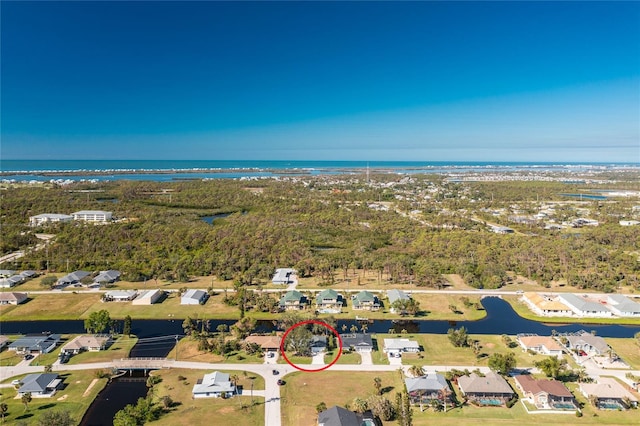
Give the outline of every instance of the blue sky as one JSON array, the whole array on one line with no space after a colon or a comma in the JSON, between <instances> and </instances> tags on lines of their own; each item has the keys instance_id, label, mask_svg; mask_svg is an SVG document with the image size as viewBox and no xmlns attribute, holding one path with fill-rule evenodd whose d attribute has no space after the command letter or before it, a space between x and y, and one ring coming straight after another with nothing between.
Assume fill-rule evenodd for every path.
<instances>
[{"instance_id":1,"label":"blue sky","mask_svg":"<svg viewBox=\"0 0 640 426\"><path fill-rule=\"evenodd\" d=\"M330 2L229 2L1 2L1 157L7 159L220 159L480 161L573 161L640 162L640 2Z\"/></svg>"}]
</instances>

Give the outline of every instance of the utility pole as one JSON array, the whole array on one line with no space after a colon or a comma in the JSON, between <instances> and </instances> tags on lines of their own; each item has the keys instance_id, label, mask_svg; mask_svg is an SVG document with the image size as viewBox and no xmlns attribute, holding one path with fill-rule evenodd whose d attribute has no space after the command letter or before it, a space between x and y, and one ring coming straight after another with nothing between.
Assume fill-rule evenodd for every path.
<instances>
[{"instance_id":1,"label":"utility pole","mask_svg":"<svg viewBox=\"0 0 640 426\"><path fill-rule=\"evenodd\" d=\"M178 335L175 335L175 343L176 341L175 348L175 360L177 363L178 359Z\"/></svg>"}]
</instances>

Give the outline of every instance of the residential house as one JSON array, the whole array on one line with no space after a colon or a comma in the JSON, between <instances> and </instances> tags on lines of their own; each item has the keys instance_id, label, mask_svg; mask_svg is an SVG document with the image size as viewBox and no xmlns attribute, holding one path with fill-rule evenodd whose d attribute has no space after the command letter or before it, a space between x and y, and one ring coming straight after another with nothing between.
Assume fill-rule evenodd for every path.
<instances>
[{"instance_id":1,"label":"residential house","mask_svg":"<svg viewBox=\"0 0 640 426\"><path fill-rule=\"evenodd\" d=\"M332 289L325 289L319 293L316 297L316 307L319 312L324 313L340 313L343 305L343 300L342 296Z\"/></svg>"},{"instance_id":2,"label":"residential house","mask_svg":"<svg viewBox=\"0 0 640 426\"><path fill-rule=\"evenodd\" d=\"M529 350L542 354L559 357L561 357L563 353L563 348L558 342L551 337L547 336L542 336L527 334L518 334L516 339L525 352Z\"/></svg>"},{"instance_id":3,"label":"residential house","mask_svg":"<svg viewBox=\"0 0 640 426\"><path fill-rule=\"evenodd\" d=\"M9 288L13 287L22 282L26 279L20 275L13 275L9 277L1 279L0 282L0 288Z\"/></svg>"},{"instance_id":4,"label":"residential house","mask_svg":"<svg viewBox=\"0 0 640 426\"><path fill-rule=\"evenodd\" d=\"M101 271L93 280L94 284L103 285L107 284L111 284L119 280L121 275L120 271L114 270L108 270L106 271Z\"/></svg>"},{"instance_id":5,"label":"residential house","mask_svg":"<svg viewBox=\"0 0 640 426\"><path fill-rule=\"evenodd\" d=\"M30 270L26 270L18 274L21 277L25 280L27 280L38 276L38 274L36 271Z\"/></svg>"},{"instance_id":6,"label":"residential house","mask_svg":"<svg viewBox=\"0 0 640 426\"><path fill-rule=\"evenodd\" d=\"M250 335L243 340L247 343L254 343L260 346L263 351L268 351L275 352L279 351L282 337L280 333L280 335Z\"/></svg>"},{"instance_id":7,"label":"residential house","mask_svg":"<svg viewBox=\"0 0 640 426\"><path fill-rule=\"evenodd\" d=\"M472 372L469 376L462 376L458 378L457 382L462 394L468 398L472 402L478 405L485 406L501 406L506 404L515 394L505 379L495 372L489 372L484 376L480 376Z\"/></svg>"},{"instance_id":8,"label":"residential house","mask_svg":"<svg viewBox=\"0 0 640 426\"><path fill-rule=\"evenodd\" d=\"M566 345L569 349L577 351L583 351L589 355L606 355L611 348L602 337L593 335L584 330L574 335L566 335Z\"/></svg>"},{"instance_id":9,"label":"residential house","mask_svg":"<svg viewBox=\"0 0 640 426\"><path fill-rule=\"evenodd\" d=\"M387 297L389 301L390 312L393 313L399 313L403 314L406 312L398 312L393 306L394 302L398 301L399 300L410 300L410 296L408 295L404 292L400 290L394 289L387 291Z\"/></svg>"},{"instance_id":10,"label":"residential house","mask_svg":"<svg viewBox=\"0 0 640 426\"><path fill-rule=\"evenodd\" d=\"M111 290L113 291L108 291L103 295L102 301L107 302L125 302L134 300L138 294L138 292L134 290Z\"/></svg>"},{"instance_id":11,"label":"residential house","mask_svg":"<svg viewBox=\"0 0 640 426\"><path fill-rule=\"evenodd\" d=\"M90 272L84 271L78 270L80 271L75 271L71 273L64 276L57 281L57 286L63 287L70 285L80 284L83 279L92 274Z\"/></svg>"},{"instance_id":12,"label":"residential house","mask_svg":"<svg viewBox=\"0 0 640 426\"><path fill-rule=\"evenodd\" d=\"M203 290L189 289L181 296L181 305L204 305L209 297L208 293Z\"/></svg>"},{"instance_id":13,"label":"residential house","mask_svg":"<svg viewBox=\"0 0 640 426\"><path fill-rule=\"evenodd\" d=\"M60 334L51 334L49 335L33 335L25 336L15 341L9 345L9 350L12 350L18 353L38 353L36 354L48 353L52 351L60 341Z\"/></svg>"},{"instance_id":14,"label":"residential house","mask_svg":"<svg viewBox=\"0 0 640 426\"><path fill-rule=\"evenodd\" d=\"M152 289L154 290L149 290L142 292L132 301L132 305L151 305L156 303L162 299L165 294L163 290L157 289Z\"/></svg>"},{"instance_id":15,"label":"residential house","mask_svg":"<svg viewBox=\"0 0 640 426\"><path fill-rule=\"evenodd\" d=\"M354 310L361 310L376 311L380 309L380 303L377 297L372 293L368 291L364 290L355 295L351 297L352 301L352 305Z\"/></svg>"},{"instance_id":16,"label":"residential house","mask_svg":"<svg viewBox=\"0 0 640 426\"><path fill-rule=\"evenodd\" d=\"M640 317L640 304L635 301L624 295L618 294L608 295L607 300L609 309L615 314L619 316L628 317Z\"/></svg>"},{"instance_id":17,"label":"residential house","mask_svg":"<svg viewBox=\"0 0 640 426\"><path fill-rule=\"evenodd\" d=\"M26 293L10 292L0 292L0 305L6 305L10 304L13 305L17 305L23 303L28 298Z\"/></svg>"},{"instance_id":18,"label":"residential house","mask_svg":"<svg viewBox=\"0 0 640 426\"><path fill-rule=\"evenodd\" d=\"M376 424L373 415L370 411L366 411L363 413L357 413L338 406L334 406L324 411L323 411L318 414L318 426L363 426Z\"/></svg>"},{"instance_id":19,"label":"residential house","mask_svg":"<svg viewBox=\"0 0 640 426\"><path fill-rule=\"evenodd\" d=\"M112 212L107 211L91 210L85 210L72 213L72 216L74 220L84 221L89 222L107 222L112 220Z\"/></svg>"},{"instance_id":20,"label":"residential house","mask_svg":"<svg viewBox=\"0 0 640 426\"><path fill-rule=\"evenodd\" d=\"M21 381L21 385L18 391L18 395L21 396L27 393L30 393L32 397L38 398L48 397L52 397L61 386L62 382L57 373L38 373L36 374L30 374L24 377Z\"/></svg>"},{"instance_id":21,"label":"residential house","mask_svg":"<svg viewBox=\"0 0 640 426\"><path fill-rule=\"evenodd\" d=\"M305 296L300 292L295 290L291 290L284 294L280 300L279 305L281 310L302 310L307 304L307 300Z\"/></svg>"},{"instance_id":22,"label":"residential house","mask_svg":"<svg viewBox=\"0 0 640 426\"><path fill-rule=\"evenodd\" d=\"M388 354L400 354L405 352L409 352L416 353L420 351L420 347L417 341L411 340L404 338L388 338L384 340L384 346L383 351Z\"/></svg>"},{"instance_id":23,"label":"residential house","mask_svg":"<svg viewBox=\"0 0 640 426\"><path fill-rule=\"evenodd\" d=\"M584 317L608 317L612 316L612 312L602 305L591 301L583 297L579 297L571 293L561 294L557 298L569 307L577 316Z\"/></svg>"},{"instance_id":24,"label":"residential house","mask_svg":"<svg viewBox=\"0 0 640 426\"><path fill-rule=\"evenodd\" d=\"M310 346L312 354L315 355L324 351L327 349L327 337L325 336L317 335L313 335L311 339Z\"/></svg>"},{"instance_id":25,"label":"residential house","mask_svg":"<svg viewBox=\"0 0 640 426\"><path fill-rule=\"evenodd\" d=\"M285 268L277 268L271 282L275 284L287 285L294 282L292 277L295 273L295 269Z\"/></svg>"},{"instance_id":26,"label":"residential house","mask_svg":"<svg viewBox=\"0 0 640 426\"><path fill-rule=\"evenodd\" d=\"M522 300L526 303L533 312L542 316L571 316L573 313L570 307L559 301L554 297L546 296L531 292L528 292L523 294Z\"/></svg>"},{"instance_id":27,"label":"residential house","mask_svg":"<svg viewBox=\"0 0 640 426\"><path fill-rule=\"evenodd\" d=\"M104 350L111 342L111 336L107 335L82 335L76 337L66 344L61 349L61 353L66 354L78 354L84 351L90 351L94 352Z\"/></svg>"},{"instance_id":28,"label":"residential house","mask_svg":"<svg viewBox=\"0 0 640 426\"><path fill-rule=\"evenodd\" d=\"M65 223L73 221L73 216L64 214L57 214L45 213L29 217L29 226L34 227L52 224L55 223Z\"/></svg>"},{"instance_id":29,"label":"residential house","mask_svg":"<svg viewBox=\"0 0 640 426\"><path fill-rule=\"evenodd\" d=\"M343 349L349 350L353 350L357 352L371 352L373 349L373 344L372 340L371 335L362 333L349 333L345 334L340 334L341 342L342 340Z\"/></svg>"},{"instance_id":30,"label":"residential house","mask_svg":"<svg viewBox=\"0 0 640 426\"><path fill-rule=\"evenodd\" d=\"M15 275L17 271L13 270L8 270L0 269L0 278L6 278Z\"/></svg>"},{"instance_id":31,"label":"residential house","mask_svg":"<svg viewBox=\"0 0 640 426\"><path fill-rule=\"evenodd\" d=\"M638 399L615 379L601 376L596 383L582 383L578 386L581 392L587 399L595 398L597 408L602 409L627 409L631 406L638 407Z\"/></svg>"},{"instance_id":32,"label":"residential house","mask_svg":"<svg viewBox=\"0 0 640 426\"><path fill-rule=\"evenodd\" d=\"M236 387L229 379L230 375L227 373L214 372L204 375L203 379L198 379L192 390L192 394L194 398L221 397L225 398L233 396L236 392Z\"/></svg>"},{"instance_id":33,"label":"residential house","mask_svg":"<svg viewBox=\"0 0 640 426\"><path fill-rule=\"evenodd\" d=\"M574 397L562 382L556 380L536 379L529 375L518 375L513 378L517 388L521 390L525 399L534 405L539 409L568 410L577 410L577 404Z\"/></svg>"},{"instance_id":34,"label":"residential house","mask_svg":"<svg viewBox=\"0 0 640 426\"><path fill-rule=\"evenodd\" d=\"M422 403L426 403L427 404L434 400L440 401L442 403L451 402L451 398L452 392L444 376L438 373L432 372L420 377L410 378L405 378L405 383L411 402L415 404Z\"/></svg>"}]
</instances>

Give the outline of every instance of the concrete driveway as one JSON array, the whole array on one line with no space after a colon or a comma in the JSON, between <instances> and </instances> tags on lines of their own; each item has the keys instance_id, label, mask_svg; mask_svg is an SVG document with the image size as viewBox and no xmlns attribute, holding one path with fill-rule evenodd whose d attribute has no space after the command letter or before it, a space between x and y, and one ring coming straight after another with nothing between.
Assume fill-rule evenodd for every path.
<instances>
[{"instance_id":1,"label":"concrete driveway","mask_svg":"<svg viewBox=\"0 0 640 426\"><path fill-rule=\"evenodd\" d=\"M372 358L372 353L370 352L359 352L359 353L361 357L361 365L373 365Z\"/></svg>"},{"instance_id":2,"label":"concrete driveway","mask_svg":"<svg viewBox=\"0 0 640 426\"><path fill-rule=\"evenodd\" d=\"M270 352L274 354L271 358L267 355L269 355L269 352L266 352L264 358L264 364L277 364L277 361L279 357L279 353L277 352Z\"/></svg>"},{"instance_id":3,"label":"concrete driveway","mask_svg":"<svg viewBox=\"0 0 640 426\"><path fill-rule=\"evenodd\" d=\"M390 355L387 355L389 360L390 365L395 366L402 366L402 358L400 357L397 358Z\"/></svg>"},{"instance_id":4,"label":"concrete driveway","mask_svg":"<svg viewBox=\"0 0 640 426\"><path fill-rule=\"evenodd\" d=\"M320 352L319 354L313 355L311 364L314 365L325 365L324 358L325 353L324 352Z\"/></svg>"}]
</instances>

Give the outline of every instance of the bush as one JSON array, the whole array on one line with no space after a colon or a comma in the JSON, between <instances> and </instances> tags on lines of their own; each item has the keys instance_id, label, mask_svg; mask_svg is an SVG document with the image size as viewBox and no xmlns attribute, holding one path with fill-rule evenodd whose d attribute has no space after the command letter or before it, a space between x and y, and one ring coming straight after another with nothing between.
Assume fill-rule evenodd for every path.
<instances>
[{"instance_id":1,"label":"bush","mask_svg":"<svg viewBox=\"0 0 640 426\"><path fill-rule=\"evenodd\" d=\"M584 414L580 411L576 411L575 415L577 416L575 417L582 417L583 415Z\"/></svg>"}]
</instances>

